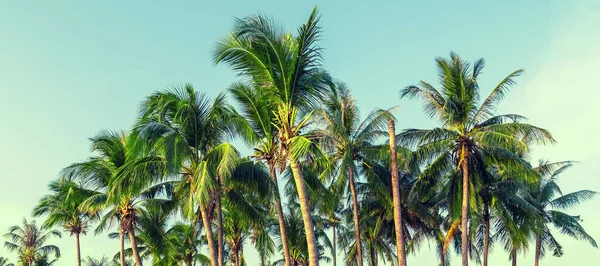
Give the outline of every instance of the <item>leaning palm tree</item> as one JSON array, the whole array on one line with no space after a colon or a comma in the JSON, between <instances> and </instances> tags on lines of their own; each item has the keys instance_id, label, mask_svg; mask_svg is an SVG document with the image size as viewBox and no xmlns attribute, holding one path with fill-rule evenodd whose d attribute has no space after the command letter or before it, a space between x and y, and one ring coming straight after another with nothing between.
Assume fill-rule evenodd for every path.
<instances>
[{"instance_id":1,"label":"leaning palm tree","mask_svg":"<svg viewBox=\"0 0 600 266\"><path fill-rule=\"evenodd\" d=\"M589 242L592 246L597 247L597 243L584 229L579 222L581 221L580 216L572 216L560 211L575 207L582 202L590 199L597 193L590 190L582 190L562 195L563 194L558 185L558 176L573 165L570 161L551 163L543 161L535 169L543 179L533 184L529 192L532 198L532 203L539 211L542 215L536 220L538 228L535 232L535 266L539 266L539 260L548 250L552 251L554 256L562 256L564 252L562 247L555 238L548 225L551 224L562 233L578 240L583 240Z\"/></svg>"},{"instance_id":2,"label":"leaning palm tree","mask_svg":"<svg viewBox=\"0 0 600 266\"><path fill-rule=\"evenodd\" d=\"M221 202L223 178L230 173L237 162L239 154L235 148L225 141L234 135L234 128L229 122L232 113L225 100L225 94L220 94L211 102L206 95L197 93L191 85L187 84L182 87L175 87L168 91L156 92L144 101L141 108L142 117L136 127L135 132L153 146L153 148L165 155L169 172L180 173L175 192L176 196L182 201L182 211L186 217L195 223L202 222L209 248L212 266L223 265L223 244ZM215 245L211 220L213 209L217 210L217 245Z\"/></svg>"},{"instance_id":3,"label":"leaning palm tree","mask_svg":"<svg viewBox=\"0 0 600 266\"><path fill-rule=\"evenodd\" d=\"M16 266L12 263L10 263L7 261L9 260L3 257L0 257L0 266Z\"/></svg>"},{"instance_id":4,"label":"leaning palm tree","mask_svg":"<svg viewBox=\"0 0 600 266\"><path fill-rule=\"evenodd\" d=\"M18 253L19 261L29 266L33 266L37 261L45 256L53 254L55 258L60 258L60 249L54 245L46 245L46 243L52 236L60 238L62 236L60 232L56 230L45 231L37 226L34 221L30 223L25 219L23 219L23 226L14 226L9 229L9 232L3 236L8 239L4 245L9 251Z\"/></svg>"},{"instance_id":5,"label":"leaning palm tree","mask_svg":"<svg viewBox=\"0 0 600 266\"><path fill-rule=\"evenodd\" d=\"M64 169L63 174L69 178L79 180L96 192L81 203L80 209L89 212L105 211L95 231L96 234L105 230L115 222L119 224L119 230L121 250L121 263L124 264L124 235L129 236L132 248L133 257L138 266L142 266L142 260L137 249L135 227L136 221L140 212L139 207L140 203L156 195L164 186L159 182L164 175L165 161L163 157L159 156L148 150L138 152L134 150L137 138L125 132L102 131L98 135L91 139L93 150L99 154L81 163L76 163Z\"/></svg>"},{"instance_id":6,"label":"leaning palm tree","mask_svg":"<svg viewBox=\"0 0 600 266\"><path fill-rule=\"evenodd\" d=\"M489 96L479 104L480 89L477 80L484 66L484 59L478 59L472 67L457 55L451 52L450 59L436 58L441 86L440 91L422 80L418 86L409 86L401 91L401 97L420 97L424 102L424 110L430 116L441 120L443 126L430 130L410 129L400 133L400 139L409 145L418 144L417 159L431 162L428 172L432 173L456 170L461 173L462 181L456 183L460 189L457 193L462 200L450 203L452 219L460 219L461 233L462 266L468 265L468 228L469 202L475 200L475 187L480 186L476 176L484 174L491 161L499 162L510 167L526 168L527 167L516 154L528 149L527 145L517 137L528 134L538 142L543 143L554 141L549 132L526 123L522 123L523 117L515 114L501 115L494 114L497 105L511 86L515 84L514 78L522 74L522 70L515 71L502 80L491 92ZM436 178L440 174L431 174L429 178Z\"/></svg>"},{"instance_id":7,"label":"leaning palm tree","mask_svg":"<svg viewBox=\"0 0 600 266\"><path fill-rule=\"evenodd\" d=\"M321 146L325 152L331 153L338 163L339 173L332 188L336 194L350 190L357 255L358 266L363 266L362 246L359 225L359 209L356 185L358 178L359 167L364 158L374 151L378 152L380 148L374 146L374 142L386 136L387 120L394 118L387 110L374 110L361 122L358 108L348 88L342 83L334 83L334 87L326 97L317 115L324 128L315 132L321 142Z\"/></svg>"},{"instance_id":8,"label":"leaning palm tree","mask_svg":"<svg viewBox=\"0 0 600 266\"><path fill-rule=\"evenodd\" d=\"M55 226L62 226L66 232L75 237L76 253L76 265L81 266L80 245L80 234L87 234L90 220L98 217L98 213L90 212L85 212L80 209L82 202L93 194L94 192L83 188L74 182L62 178L50 183L49 187L51 194L44 196L39 203L34 209L34 216L48 215L42 227L45 228L51 228Z\"/></svg>"},{"instance_id":9,"label":"leaning palm tree","mask_svg":"<svg viewBox=\"0 0 600 266\"><path fill-rule=\"evenodd\" d=\"M288 162L293 172L293 177L297 185L299 198L310 259L310 265L314 266L318 265L318 257L315 233L308 200L306 187L304 183L299 160L312 145L310 140L300 134L300 130L304 128L311 117L309 110L317 104L319 99L327 89L327 79L320 64L321 50L315 43L320 37L319 17L315 8L306 23L299 28L296 35L281 31L277 28L275 23L266 17L261 15L250 16L243 19L237 19L232 33L218 43L214 56L214 60L217 64L223 62L228 64L241 75L248 78L258 85L256 89L262 93L272 95L275 113L272 123L277 128L278 148L278 160L282 170Z\"/></svg>"}]
</instances>

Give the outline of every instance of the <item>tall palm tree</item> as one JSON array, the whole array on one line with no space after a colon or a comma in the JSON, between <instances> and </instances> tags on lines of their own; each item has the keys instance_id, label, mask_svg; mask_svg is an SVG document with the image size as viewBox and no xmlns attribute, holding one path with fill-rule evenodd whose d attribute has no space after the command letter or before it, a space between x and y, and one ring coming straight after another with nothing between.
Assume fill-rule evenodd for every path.
<instances>
[{"instance_id":1,"label":"tall palm tree","mask_svg":"<svg viewBox=\"0 0 600 266\"><path fill-rule=\"evenodd\" d=\"M44 196L39 203L34 209L33 216L48 215L42 226L44 228L51 228L58 225L62 226L66 232L75 237L76 253L76 265L81 266L80 243L80 234L87 234L90 220L98 217L98 213L90 212L85 212L80 209L81 204L89 197L93 194L93 191L88 190L81 187L74 182L62 178L50 183L49 187L51 194Z\"/></svg>"},{"instance_id":2,"label":"tall palm tree","mask_svg":"<svg viewBox=\"0 0 600 266\"><path fill-rule=\"evenodd\" d=\"M535 266L538 266L540 258L544 255L547 250L552 251L554 256L562 256L564 252L562 247L555 238L548 225L551 224L562 233L578 240L583 240L588 242L593 246L597 248L597 243L584 229L579 222L581 221L580 216L572 216L560 211L572 208L585 201L590 199L597 193L590 190L582 190L566 194L563 194L558 185L558 179L561 174L574 164L568 161L551 163L543 161L535 169L542 177L540 181L533 184L529 192L533 200L532 203L542 215L538 218L537 223L538 228L535 232Z\"/></svg>"},{"instance_id":3,"label":"tall palm tree","mask_svg":"<svg viewBox=\"0 0 600 266\"><path fill-rule=\"evenodd\" d=\"M135 226L140 211L139 206L143 201L156 195L164 186L158 182L164 177L165 162L164 158L147 149L143 151L135 151L136 137L125 132L102 131L98 135L91 139L93 151L100 154L81 163L76 163L64 169L62 173L69 178L80 180L84 185L88 185L96 192L81 203L80 209L91 212L105 211L95 231L96 234L104 230L116 221L119 225L119 230L121 250L121 263L124 264L124 235L129 236L134 259L137 266L143 266L136 244Z\"/></svg>"},{"instance_id":4,"label":"tall palm tree","mask_svg":"<svg viewBox=\"0 0 600 266\"><path fill-rule=\"evenodd\" d=\"M231 111L225 100L225 94L220 94L211 102L206 95L197 93L189 83L181 87L175 87L167 91L154 93L143 102L141 109L142 116L135 130L140 136L164 154L167 160L167 165L170 172L180 173L180 178L175 192L177 197L183 201L182 209L185 215L195 223L202 221L209 248L212 266L223 265L223 246L221 203L221 189L223 182L224 174L231 171L236 164L239 154L231 144L225 142L234 135L234 129L229 121L231 116ZM215 245L211 222L214 208L217 212L217 245Z\"/></svg>"},{"instance_id":5,"label":"tall palm tree","mask_svg":"<svg viewBox=\"0 0 600 266\"><path fill-rule=\"evenodd\" d=\"M33 266L37 261L45 256L52 254L58 259L60 256L60 249L54 245L46 245L46 242L52 237L56 237L60 238L62 236L60 232L56 230L51 230L47 231L38 227L34 221L30 223L25 219L23 219L23 226L12 226L4 236L9 241L5 241L4 245L9 251L18 253L19 261L29 266Z\"/></svg>"},{"instance_id":6,"label":"tall palm tree","mask_svg":"<svg viewBox=\"0 0 600 266\"><path fill-rule=\"evenodd\" d=\"M0 257L0 266L16 266L12 263L10 263L7 261L9 260L3 257Z\"/></svg>"},{"instance_id":7,"label":"tall palm tree","mask_svg":"<svg viewBox=\"0 0 600 266\"><path fill-rule=\"evenodd\" d=\"M502 161L503 164L513 167L526 167L515 153L527 150L528 146L517 137L528 134L541 143L554 142L548 131L520 122L525 118L515 114L502 115L494 115L496 107L510 87L515 84L514 78L522 74L522 70L515 71L502 80L491 92L488 97L479 104L480 89L477 80L484 66L484 59L477 60L472 67L457 55L451 52L450 59L436 58L441 86L440 91L422 80L418 86L409 86L401 91L401 97L420 97L424 102L424 110L430 116L441 120L442 126L431 130L409 129L400 134L401 139L408 144L418 144L417 159L430 160L431 172L448 171L455 169L462 174L462 182L457 182L461 188L460 194L461 200L460 205L450 204L452 217L461 220L461 236L462 266L468 265L468 228L469 202L475 200L475 187L478 183L475 177L483 173L490 160ZM431 179L440 175L430 175Z\"/></svg>"},{"instance_id":8,"label":"tall palm tree","mask_svg":"<svg viewBox=\"0 0 600 266\"><path fill-rule=\"evenodd\" d=\"M259 86L261 93L270 94L276 109L273 123L277 129L278 145L278 160L282 166L289 164L292 170L294 179L297 184L299 198L308 247L311 266L318 266L318 256L315 233L307 195L306 187L304 183L299 160L312 145L310 140L300 134L300 130L305 126L311 116L309 110L317 103L317 99L327 90L327 80L320 63L321 50L315 43L320 37L319 17L315 8L306 23L299 28L296 35L280 31L274 22L264 16L258 15L236 20L233 32L217 44L214 60L217 64L223 62L228 64L241 75L250 79Z\"/></svg>"},{"instance_id":9,"label":"tall palm tree","mask_svg":"<svg viewBox=\"0 0 600 266\"><path fill-rule=\"evenodd\" d=\"M388 129L390 153L390 160L391 182L393 201L393 207L395 231L398 262L398 266L407 266L406 261L404 237L404 230L402 230L402 225L403 221L402 219L400 187L400 181L398 173L398 161L397 148L395 138L395 124L394 120L390 119L388 121Z\"/></svg>"},{"instance_id":10,"label":"tall palm tree","mask_svg":"<svg viewBox=\"0 0 600 266\"><path fill-rule=\"evenodd\" d=\"M339 174L333 186L333 191L350 191L351 198L358 265L363 266L362 246L359 225L359 208L356 187L359 167L362 161L369 153L378 152L379 148L374 147L374 142L386 136L386 125L388 119L393 119L392 115L386 110L374 110L361 122L358 108L348 88L342 83L335 83L332 90L326 97L317 115L324 128L315 132L321 141L321 146L325 152L331 153L338 163Z\"/></svg>"}]
</instances>

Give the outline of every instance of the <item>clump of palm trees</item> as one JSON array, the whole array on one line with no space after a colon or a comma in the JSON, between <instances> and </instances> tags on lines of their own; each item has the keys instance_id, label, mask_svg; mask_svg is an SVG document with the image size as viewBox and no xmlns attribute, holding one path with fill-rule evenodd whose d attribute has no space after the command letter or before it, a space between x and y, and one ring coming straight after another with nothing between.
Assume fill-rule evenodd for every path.
<instances>
[{"instance_id":1,"label":"clump of palm trees","mask_svg":"<svg viewBox=\"0 0 600 266\"><path fill-rule=\"evenodd\" d=\"M331 77L322 65L320 16L315 8L306 22L294 33L282 30L269 18L259 14L236 20L233 30L218 42L214 51L214 63L228 65L241 78L227 89L236 106L230 104L225 93L212 98L188 84L153 93L142 102L138 119L129 130L119 132L103 131L91 139L94 156L65 168L35 209L34 215L46 218L42 229L60 237L60 232L51 229L59 226L75 238L77 265L81 265L79 238L93 228L95 235L110 230L109 236L119 239L119 249L113 259L120 265L151 263L155 265L247 265L243 246L250 244L256 248L262 265L315 266L326 260L336 265L338 252L343 252L346 265L408 264L406 253L416 253L424 241L435 242L441 265L449 265L449 249L452 245L462 257L461 264L465 266L472 260L487 266L491 245L501 242L515 265L518 253L535 244L535 265L548 250L558 257L564 252L548 225L552 224L566 235L596 244L581 226L579 216L571 216L561 211L594 197L595 192L586 190L562 195L557 183L558 175L571 166L571 162L543 163L534 168L527 160L531 146L556 142L547 130L527 123L525 117L515 114L496 114L496 107L523 70L517 70L506 77L481 101L478 79L485 62L480 58L471 65L452 52L449 58L435 58L441 83L437 88L425 81L401 90L399 96L420 99L427 114L441 123L434 129L406 129L397 134L393 109L374 109L363 118L348 86ZM24 227L11 227L5 247L18 253L20 262L39 266L52 255L59 257L58 247L44 244L49 235L24 220ZM254 152L244 155L232 143L236 139L244 141ZM108 265L108 258L87 258L87 265Z\"/></svg>"}]
</instances>

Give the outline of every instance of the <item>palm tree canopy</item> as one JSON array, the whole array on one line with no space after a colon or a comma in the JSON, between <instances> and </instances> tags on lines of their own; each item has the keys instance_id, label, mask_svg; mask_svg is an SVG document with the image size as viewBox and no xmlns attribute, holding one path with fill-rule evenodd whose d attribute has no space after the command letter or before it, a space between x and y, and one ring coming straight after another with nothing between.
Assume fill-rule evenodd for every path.
<instances>
[{"instance_id":1,"label":"palm tree canopy","mask_svg":"<svg viewBox=\"0 0 600 266\"><path fill-rule=\"evenodd\" d=\"M19 260L25 263L31 261L36 261L48 255L52 255L56 258L59 258L61 254L58 246L52 245L47 245L46 242L52 237L62 237L61 233L56 230L49 230L47 231L38 227L34 221L30 223L25 219L23 219L23 226L12 226L4 236L8 240L3 244L10 252L18 252Z\"/></svg>"}]
</instances>

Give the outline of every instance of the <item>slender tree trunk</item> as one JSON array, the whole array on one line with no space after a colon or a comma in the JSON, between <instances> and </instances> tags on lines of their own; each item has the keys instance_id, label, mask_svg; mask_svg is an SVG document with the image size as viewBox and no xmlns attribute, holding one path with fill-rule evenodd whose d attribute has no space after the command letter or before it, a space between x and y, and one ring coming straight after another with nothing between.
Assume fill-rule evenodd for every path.
<instances>
[{"instance_id":1,"label":"slender tree trunk","mask_svg":"<svg viewBox=\"0 0 600 266\"><path fill-rule=\"evenodd\" d=\"M290 166L292 170L294 179L297 189L300 206L302 214L308 249L309 261L309 266L318 266L318 254L316 242L316 238L311 214L310 210L310 206L306 189L306 185L304 181L300 166L298 162L294 159L290 159Z\"/></svg>"},{"instance_id":2,"label":"slender tree trunk","mask_svg":"<svg viewBox=\"0 0 600 266\"><path fill-rule=\"evenodd\" d=\"M541 240L540 236L536 236L536 242L535 253L535 257L534 266L539 266L540 253L541 249Z\"/></svg>"},{"instance_id":3,"label":"slender tree trunk","mask_svg":"<svg viewBox=\"0 0 600 266\"><path fill-rule=\"evenodd\" d=\"M205 206L202 206L201 209L200 213L203 224L204 229L205 227L205 232L209 248L210 257L211 261L211 266L217 266L218 264L218 260L217 249L215 246L213 234L212 229L208 215L207 210Z\"/></svg>"},{"instance_id":4,"label":"slender tree trunk","mask_svg":"<svg viewBox=\"0 0 600 266\"><path fill-rule=\"evenodd\" d=\"M468 162L468 152L467 148L464 143L461 148L462 149L461 154L462 164L461 162L462 174L462 215L461 220L462 224L461 229L461 236L462 266L468 266L468 211L469 195Z\"/></svg>"},{"instance_id":5,"label":"slender tree trunk","mask_svg":"<svg viewBox=\"0 0 600 266\"><path fill-rule=\"evenodd\" d=\"M239 257L239 253L236 249L234 252L234 266L239 266L240 264Z\"/></svg>"},{"instance_id":6,"label":"slender tree trunk","mask_svg":"<svg viewBox=\"0 0 600 266\"><path fill-rule=\"evenodd\" d=\"M443 243L442 243L439 248L440 250L440 266L445 266L445 254L443 248Z\"/></svg>"},{"instance_id":7,"label":"slender tree trunk","mask_svg":"<svg viewBox=\"0 0 600 266\"><path fill-rule=\"evenodd\" d=\"M120 262L121 266L125 266L125 262L124 245L124 231L122 227L120 226L119 230L120 246Z\"/></svg>"},{"instance_id":8,"label":"slender tree trunk","mask_svg":"<svg viewBox=\"0 0 600 266\"><path fill-rule=\"evenodd\" d=\"M354 179L354 173L352 168L348 169L349 179L349 184L351 192L352 201L353 207L353 219L355 232L355 236L357 251L358 262L358 266L363 266L362 244L360 235L359 220L357 194Z\"/></svg>"},{"instance_id":9,"label":"slender tree trunk","mask_svg":"<svg viewBox=\"0 0 600 266\"><path fill-rule=\"evenodd\" d=\"M334 222L332 226L333 233L332 252L333 266L336 266L336 256L337 252L336 247L336 238L337 240L336 233L336 225Z\"/></svg>"},{"instance_id":10,"label":"slender tree trunk","mask_svg":"<svg viewBox=\"0 0 600 266\"><path fill-rule=\"evenodd\" d=\"M273 162L269 162L270 175L275 185L276 191L276 208L278 219L280 234L283 248L285 263L286 266L291 266L290 261L290 257L287 236L285 226L285 220L282 208L277 179L275 166Z\"/></svg>"},{"instance_id":11,"label":"slender tree trunk","mask_svg":"<svg viewBox=\"0 0 600 266\"><path fill-rule=\"evenodd\" d=\"M130 240L132 248L133 254L134 259L137 266L143 266L142 261L139 254L138 250L137 243L133 226L129 226L128 233Z\"/></svg>"},{"instance_id":12,"label":"slender tree trunk","mask_svg":"<svg viewBox=\"0 0 600 266\"><path fill-rule=\"evenodd\" d=\"M483 266L487 266L488 264L489 247L490 233L490 220L489 207L488 203L484 203L484 213L483 215L485 231L484 239L484 243Z\"/></svg>"},{"instance_id":13,"label":"slender tree trunk","mask_svg":"<svg viewBox=\"0 0 600 266\"><path fill-rule=\"evenodd\" d=\"M217 234L218 240L217 238L218 244L218 266L223 266L224 259L224 255L223 228L222 206L221 201L221 182L220 177L217 177L218 187L218 188L216 192L216 197L217 221Z\"/></svg>"},{"instance_id":14,"label":"slender tree trunk","mask_svg":"<svg viewBox=\"0 0 600 266\"><path fill-rule=\"evenodd\" d=\"M512 266L517 266L517 254L516 250L513 250L512 253Z\"/></svg>"},{"instance_id":15,"label":"slender tree trunk","mask_svg":"<svg viewBox=\"0 0 600 266\"><path fill-rule=\"evenodd\" d=\"M80 234L81 233L77 232L73 235L75 235L76 247L76 254L77 266L81 266L80 246Z\"/></svg>"},{"instance_id":16,"label":"slender tree trunk","mask_svg":"<svg viewBox=\"0 0 600 266\"><path fill-rule=\"evenodd\" d=\"M396 238L396 246L397 250L398 266L406 266L407 264L406 260L404 240L402 224L402 215L401 210L399 181L397 161L397 157L395 139L395 125L393 120L388 120L388 127L391 163L391 178L393 199L394 215L394 219Z\"/></svg>"}]
</instances>

